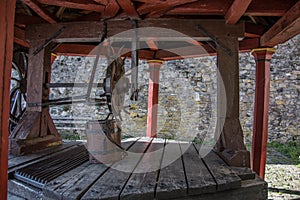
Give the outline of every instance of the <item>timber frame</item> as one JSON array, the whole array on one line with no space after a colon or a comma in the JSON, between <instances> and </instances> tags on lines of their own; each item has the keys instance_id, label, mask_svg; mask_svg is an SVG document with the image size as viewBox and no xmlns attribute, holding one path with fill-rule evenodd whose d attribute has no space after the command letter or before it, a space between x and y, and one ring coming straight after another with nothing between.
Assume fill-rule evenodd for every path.
<instances>
[{"instance_id":1,"label":"timber frame","mask_svg":"<svg viewBox=\"0 0 300 200\"><path fill-rule=\"evenodd\" d=\"M0 124L1 128L0 137L0 170L1 174L0 185L0 199L6 199L7 183L7 159L8 142L11 147L11 152L16 154L29 153L42 147L60 144L61 138L54 125L47 108L42 107L40 103L48 99L49 89L43 86L50 82L51 66L51 52L60 55L88 55L93 56L93 50L100 40L103 28L104 20L107 25L107 33L108 37L132 28L130 20L137 20L139 27L157 27L166 28L178 31L189 37L171 38L179 42L182 46L170 45L170 49L160 49L160 43L165 42L166 37L156 38L146 37L141 40L145 47L138 52L139 58L150 60L170 60L211 55L218 55L218 67L224 82L227 104L218 103L218 110L228 109L225 116L219 116L219 122L224 123L221 136L216 148L227 160L230 165L245 166L250 166L250 154L245 148L243 141L243 134L239 119L239 77L238 52L249 52L256 48L253 54L257 61L255 106L254 110L253 153L258 156L252 157L251 163L254 170L263 178L267 143L267 124L269 81L269 64L273 51L264 47L272 47L287 40L300 33L300 0L230 0L226 1L218 0L168 0L164 1L156 0L21 0L1 0L0 13L1 40L0 57L1 64L0 73ZM13 47L14 43L29 49L29 76L27 88L28 101L26 114L8 140L9 100L8 101ZM228 54L220 44L212 45L212 38L197 29L198 24L220 41L226 45L232 54ZM66 27L64 31L46 45L35 56L35 50L62 27ZM131 57L129 48L123 48L121 54ZM203 48L203 50L195 54L193 50L194 46ZM179 56L176 53L179 49L185 54ZM131 38L120 38L129 42ZM219 97L225 96L219 91ZM104 47L102 56L106 51Z\"/></svg>"}]
</instances>

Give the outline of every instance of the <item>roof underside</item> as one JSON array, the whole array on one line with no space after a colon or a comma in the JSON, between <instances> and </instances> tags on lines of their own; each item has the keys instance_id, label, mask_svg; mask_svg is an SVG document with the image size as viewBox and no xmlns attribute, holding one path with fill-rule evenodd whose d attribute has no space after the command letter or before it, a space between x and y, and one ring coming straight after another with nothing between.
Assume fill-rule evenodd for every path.
<instances>
[{"instance_id":1,"label":"roof underside","mask_svg":"<svg viewBox=\"0 0 300 200\"><path fill-rule=\"evenodd\" d=\"M189 19L212 20L223 19L225 24L232 25L236 24L240 22L245 22L245 29L244 36L240 41L240 51L248 51L254 48L265 46L272 46L283 42L300 33L300 0L54 0L17 0L15 20L15 42L23 46L28 47L29 45L25 38L24 30L28 25L42 23L55 24L63 22L96 21L116 21L133 19L140 20L173 19ZM59 48L60 53L67 53L72 50L71 54L78 55L95 45L94 43L82 44L73 43ZM161 42L153 40L146 41L149 51L155 51ZM209 42L199 40L197 45L208 46L208 53L213 54L215 50L210 48ZM176 46L169 43L170 48L179 48L177 42ZM182 43L182 47L186 47L186 43L191 44L192 42Z\"/></svg>"}]
</instances>

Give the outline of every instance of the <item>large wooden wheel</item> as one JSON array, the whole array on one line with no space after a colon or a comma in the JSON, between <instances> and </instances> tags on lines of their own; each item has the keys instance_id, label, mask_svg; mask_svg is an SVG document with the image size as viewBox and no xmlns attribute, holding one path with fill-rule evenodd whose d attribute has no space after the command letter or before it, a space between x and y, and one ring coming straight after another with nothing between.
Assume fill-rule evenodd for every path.
<instances>
[{"instance_id":1,"label":"large wooden wheel","mask_svg":"<svg viewBox=\"0 0 300 200\"><path fill-rule=\"evenodd\" d=\"M10 118L9 129L11 133L12 131L20 120L25 111L26 105L26 99L27 75L28 59L27 52L23 50L18 50L14 52L12 64L11 82L10 99Z\"/></svg>"}]
</instances>

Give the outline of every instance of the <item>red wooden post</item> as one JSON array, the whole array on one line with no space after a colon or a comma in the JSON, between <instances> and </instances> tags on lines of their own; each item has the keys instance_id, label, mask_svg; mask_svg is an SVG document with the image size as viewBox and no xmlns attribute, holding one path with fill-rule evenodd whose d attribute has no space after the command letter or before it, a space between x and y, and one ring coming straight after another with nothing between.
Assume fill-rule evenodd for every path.
<instances>
[{"instance_id":1,"label":"red wooden post","mask_svg":"<svg viewBox=\"0 0 300 200\"><path fill-rule=\"evenodd\" d=\"M262 178L264 178L266 161L267 144L268 136L268 118L269 104L270 82L270 62L272 55L276 50L272 48L262 48L260 49L253 49L252 53L255 58L256 64L256 82L255 91L254 114L253 136L252 141L252 169Z\"/></svg>"},{"instance_id":2,"label":"red wooden post","mask_svg":"<svg viewBox=\"0 0 300 200\"><path fill-rule=\"evenodd\" d=\"M7 171L8 165L8 132L9 114L10 104L9 100L10 90L10 82L12 62L13 45L14 37L14 26L15 6L16 0L2 0L0 8L0 45L0 199L3 200L7 199L7 187L8 175Z\"/></svg>"},{"instance_id":3,"label":"red wooden post","mask_svg":"<svg viewBox=\"0 0 300 200\"><path fill-rule=\"evenodd\" d=\"M149 137L157 137L157 121L158 105L159 85L159 80L160 68L163 62L164 61L158 60L150 60L148 61L150 74L149 80L148 103L148 108L147 127L147 132L146 136Z\"/></svg>"}]
</instances>

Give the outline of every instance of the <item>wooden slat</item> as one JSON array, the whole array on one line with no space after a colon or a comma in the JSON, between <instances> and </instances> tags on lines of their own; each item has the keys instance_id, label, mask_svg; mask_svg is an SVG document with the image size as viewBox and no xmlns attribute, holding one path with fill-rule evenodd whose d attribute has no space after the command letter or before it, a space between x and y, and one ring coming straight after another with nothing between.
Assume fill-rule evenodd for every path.
<instances>
[{"instance_id":1,"label":"wooden slat","mask_svg":"<svg viewBox=\"0 0 300 200\"><path fill-rule=\"evenodd\" d=\"M237 188L241 187L241 180L227 164L222 160L220 158L217 154L212 151L206 155L203 159L204 162L207 166L214 178L217 183L217 191L227 190L230 189Z\"/></svg>"},{"instance_id":2,"label":"wooden slat","mask_svg":"<svg viewBox=\"0 0 300 200\"><path fill-rule=\"evenodd\" d=\"M52 24L57 23L57 21L56 17L52 15L49 11L41 7L39 3L35 0L22 0L23 4L24 3L37 13L38 15L46 21Z\"/></svg>"},{"instance_id":3,"label":"wooden slat","mask_svg":"<svg viewBox=\"0 0 300 200\"><path fill-rule=\"evenodd\" d=\"M116 0L120 6L130 18L135 19L140 19L140 17L135 7L134 6L132 1L130 0Z\"/></svg>"},{"instance_id":4,"label":"wooden slat","mask_svg":"<svg viewBox=\"0 0 300 200\"><path fill-rule=\"evenodd\" d=\"M282 43L286 41L296 35L300 33L300 1L298 1L294 6L285 13L285 15L280 18L263 36L262 34L261 40L260 42L262 46L267 46L271 47L276 45L277 44Z\"/></svg>"},{"instance_id":5,"label":"wooden slat","mask_svg":"<svg viewBox=\"0 0 300 200\"><path fill-rule=\"evenodd\" d=\"M7 179L8 157L8 140L9 130L8 126L9 122L9 112L10 104L9 100L10 90L10 82L13 52L14 28L14 20L15 8L16 0L2 0L0 8L0 42L0 80L0 178L0 199L7 199Z\"/></svg>"},{"instance_id":6,"label":"wooden slat","mask_svg":"<svg viewBox=\"0 0 300 200\"><path fill-rule=\"evenodd\" d=\"M242 17L252 0L234 0L234 1L231 6L227 12L225 16L226 22L228 24L234 24L238 22L241 17Z\"/></svg>"},{"instance_id":7,"label":"wooden slat","mask_svg":"<svg viewBox=\"0 0 300 200\"><path fill-rule=\"evenodd\" d=\"M72 8L77 9L86 10L98 12L102 12L105 8L104 6L96 3L91 0L54 0L56 1L50 0L37 0L42 4L51 5L64 7L68 8Z\"/></svg>"},{"instance_id":8,"label":"wooden slat","mask_svg":"<svg viewBox=\"0 0 300 200\"><path fill-rule=\"evenodd\" d=\"M180 143L182 149L187 149L183 155L184 166L187 179L188 187L188 194L191 195L195 195L205 193L215 192L217 187L213 177L212 176L203 162L200 156L196 150L193 144L187 143L189 144Z\"/></svg>"},{"instance_id":9,"label":"wooden slat","mask_svg":"<svg viewBox=\"0 0 300 200\"><path fill-rule=\"evenodd\" d=\"M184 169L181 157L182 154L178 142L174 142L174 143L167 142L165 148L161 166L162 167L160 171L159 177L156 190L156 198L159 199L167 199L183 197L187 195L187 186L186 179L184 171ZM170 164L170 161L174 161L172 162Z\"/></svg>"},{"instance_id":10,"label":"wooden slat","mask_svg":"<svg viewBox=\"0 0 300 200\"><path fill-rule=\"evenodd\" d=\"M78 173L72 176L66 177L64 180L64 177L60 177L60 178L52 181L47 184L44 189L44 194L48 197L54 198L57 199L75 199L81 197L91 185L99 179L108 168L108 166L103 164L92 164L88 163L87 166ZM132 141L126 143L122 145L125 149L129 148L136 141ZM59 183L55 183L55 181L58 181L59 179Z\"/></svg>"},{"instance_id":11,"label":"wooden slat","mask_svg":"<svg viewBox=\"0 0 300 200\"><path fill-rule=\"evenodd\" d=\"M143 139L133 145L129 150L134 153L139 153L137 154L130 154L124 159L116 163L101 177L96 181L82 197L82 199L118 199L118 197L129 178L130 178L131 174L139 162L142 157L143 153L151 143L151 139L148 138L143 141Z\"/></svg>"},{"instance_id":12,"label":"wooden slat","mask_svg":"<svg viewBox=\"0 0 300 200\"><path fill-rule=\"evenodd\" d=\"M155 192L155 187L158 174L158 170L160 166L162 158L164 146L164 140L155 138L152 142L146 153L130 178L120 196L120 200L143 199L148 199L153 200Z\"/></svg>"}]
</instances>

